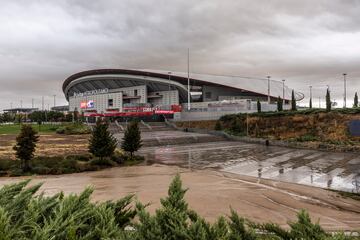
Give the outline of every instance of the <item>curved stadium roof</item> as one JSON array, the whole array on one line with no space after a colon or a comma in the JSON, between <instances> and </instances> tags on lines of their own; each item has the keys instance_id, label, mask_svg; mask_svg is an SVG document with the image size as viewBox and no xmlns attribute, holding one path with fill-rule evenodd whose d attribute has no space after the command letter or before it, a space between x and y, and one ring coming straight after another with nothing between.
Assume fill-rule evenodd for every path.
<instances>
[{"instance_id":1,"label":"curved stadium roof","mask_svg":"<svg viewBox=\"0 0 360 240\"><path fill-rule=\"evenodd\" d=\"M83 92L98 89L106 88L111 89L127 87L144 84L148 85L154 91L167 90L170 85L174 88L178 89L181 97L184 101L187 96L187 73L183 72L173 72L157 70L143 70L121 69L99 69L80 72L68 77L63 84L63 91L67 99L75 92ZM262 95L267 96L267 90L268 84L267 79L253 78L248 78L236 76L228 76L201 74L190 73L190 80L191 84L224 87L251 92ZM270 96L276 98L283 95L283 82L271 80L270 89ZM291 99L291 89L285 86L285 99ZM303 99L304 95L301 93L295 91L295 96L297 100Z\"/></svg>"}]
</instances>

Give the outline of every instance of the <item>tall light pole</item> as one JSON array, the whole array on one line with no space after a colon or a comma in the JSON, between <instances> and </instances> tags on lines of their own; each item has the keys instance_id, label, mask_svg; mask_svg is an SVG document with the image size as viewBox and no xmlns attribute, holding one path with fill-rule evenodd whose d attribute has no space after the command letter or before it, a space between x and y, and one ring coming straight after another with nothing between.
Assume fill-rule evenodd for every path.
<instances>
[{"instance_id":1,"label":"tall light pole","mask_svg":"<svg viewBox=\"0 0 360 240\"><path fill-rule=\"evenodd\" d=\"M344 84L344 108L346 108L346 75L348 74L344 73L343 72Z\"/></svg>"},{"instance_id":2,"label":"tall light pole","mask_svg":"<svg viewBox=\"0 0 360 240\"><path fill-rule=\"evenodd\" d=\"M54 99L54 108L56 105L56 95L53 95Z\"/></svg>"},{"instance_id":3,"label":"tall light pole","mask_svg":"<svg viewBox=\"0 0 360 240\"><path fill-rule=\"evenodd\" d=\"M188 72L188 84L187 82L188 86L188 110L189 112L191 108L190 107L190 74L189 67L190 69L189 63L190 59L189 52L189 47L188 49L188 57L187 66L188 70L187 68Z\"/></svg>"},{"instance_id":4,"label":"tall light pole","mask_svg":"<svg viewBox=\"0 0 360 240\"><path fill-rule=\"evenodd\" d=\"M169 71L168 74L169 83L168 88L169 103L169 106L171 104L170 91L170 85L171 73L173 72Z\"/></svg>"},{"instance_id":5,"label":"tall light pole","mask_svg":"<svg viewBox=\"0 0 360 240\"><path fill-rule=\"evenodd\" d=\"M283 100L283 105L285 105L285 79L282 80L283 94L282 98Z\"/></svg>"},{"instance_id":6,"label":"tall light pole","mask_svg":"<svg viewBox=\"0 0 360 240\"><path fill-rule=\"evenodd\" d=\"M268 82L268 104L270 104L270 76L267 76Z\"/></svg>"},{"instance_id":7,"label":"tall light pole","mask_svg":"<svg viewBox=\"0 0 360 240\"><path fill-rule=\"evenodd\" d=\"M34 108L34 99L32 97L32 108Z\"/></svg>"}]
</instances>

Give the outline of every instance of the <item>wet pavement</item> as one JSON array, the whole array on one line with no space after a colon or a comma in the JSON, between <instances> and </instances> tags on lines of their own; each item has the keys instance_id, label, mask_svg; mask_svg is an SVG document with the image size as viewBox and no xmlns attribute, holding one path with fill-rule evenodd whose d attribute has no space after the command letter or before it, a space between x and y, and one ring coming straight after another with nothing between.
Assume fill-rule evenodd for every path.
<instances>
[{"instance_id":1,"label":"wet pavement","mask_svg":"<svg viewBox=\"0 0 360 240\"><path fill-rule=\"evenodd\" d=\"M206 169L211 168L226 172L255 177L279 181L302 184L351 192L360 192L360 155L353 153L341 153L325 152L313 150L296 149L272 146L268 147L263 145L238 142L223 141L219 142L197 143L182 145L173 145L158 147L145 147L139 152L145 156L148 163L158 163L170 165L175 165L187 168L196 169Z\"/></svg>"},{"instance_id":2,"label":"wet pavement","mask_svg":"<svg viewBox=\"0 0 360 240\"><path fill-rule=\"evenodd\" d=\"M179 131L175 130L164 130L162 131L152 131L142 132L141 135L143 146L156 146L173 145L195 143L210 142L219 141L223 141L224 139L223 137L206 134L190 132ZM123 133L115 133L114 136L121 142L123 137Z\"/></svg>"}]
</instances>

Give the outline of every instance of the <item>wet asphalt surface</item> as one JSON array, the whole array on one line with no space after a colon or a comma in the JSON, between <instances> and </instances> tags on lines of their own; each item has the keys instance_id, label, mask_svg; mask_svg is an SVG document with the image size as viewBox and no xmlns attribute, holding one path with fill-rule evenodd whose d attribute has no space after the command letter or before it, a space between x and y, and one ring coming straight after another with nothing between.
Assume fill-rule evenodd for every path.
<instances>
[{"instance_id":1,"label":"wet asphalt surface","mask_svg":"<svg viewBox=\"0 0 360 240\"><path fill-rule=\"evenodd\" d=\"M296 149L238 142L224 141L218 142L196 143L178 145L174 145L150 147L145 147L139 152L145 156L148 164L157 163L180 166L185 168L200 169L212 168L221 171L255 177L308 185L324 188L354 192L360 192L360 155L356 153L337 153L303 149Z\"/></svg>"}]
</instances>

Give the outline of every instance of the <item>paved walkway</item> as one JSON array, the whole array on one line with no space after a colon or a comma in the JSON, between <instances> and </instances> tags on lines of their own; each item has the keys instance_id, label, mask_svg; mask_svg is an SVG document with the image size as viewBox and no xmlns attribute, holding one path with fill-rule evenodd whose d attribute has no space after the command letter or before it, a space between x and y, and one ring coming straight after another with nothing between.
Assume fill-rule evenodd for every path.
<instances>
[{"instance_id":1,"label":"paved walkway","mask_svg":"<svg viewBox=\"0 0 360 240\"><path fill-rule=\"evenodd\" d=\"M275 146L267 147L263 145L238 142L221 141L217 142L190 144L173 146L153 147L143 148L141 152L149 162L160 163L171 165L176 165L188 168L200 169L213 168L221 170L225 172L238 174L255 177L302 184L326 188L356 192L360 192L360 158L359 154L345 153L335 153L312 150L296 149Z\"/></svg>"},{"instance_id":2,"label":"paved walkway","mask_svg":"<svg viewBox=\"0 0 360 240\"><path fill-rule=\"evenodd\" d=\"M188 132L172 130L167 130L165 131L146 131L141 133L142 140L144 146L161 146L181 144L196 143L210 142L219 141L223 141L224 139L223 137L215 136L207 134ZM121 142L123 137L123 133L117 133L113 135Z\"/></svg>"}]
</instances>

